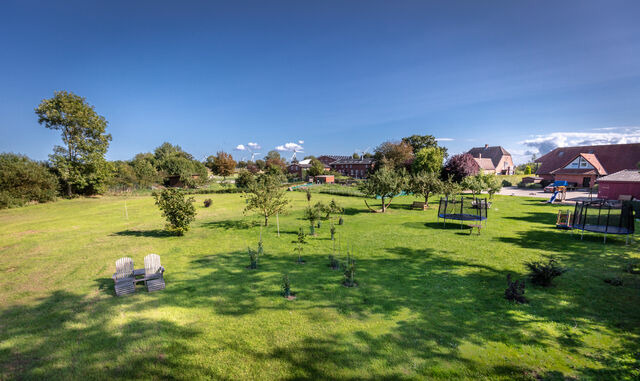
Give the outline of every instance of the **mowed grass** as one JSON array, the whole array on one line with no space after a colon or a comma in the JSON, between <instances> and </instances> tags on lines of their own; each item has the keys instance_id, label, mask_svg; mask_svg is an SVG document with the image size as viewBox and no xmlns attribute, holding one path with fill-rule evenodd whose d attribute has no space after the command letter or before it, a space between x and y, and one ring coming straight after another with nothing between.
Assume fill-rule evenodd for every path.
<instances>
[{"instance_id":1,"label":"mowed grass","mask_svg":"<svg viewBox=\"0 0 640 381\"><path fill-rule=\"evenodd\" d=\"M281 237L276 236L276 220L262 232L265 250L257 270L248 270L247 245L256 245L261 231L258 217L243 216L244 200L237 194L196 195L198 217L185 237L166 236L163 231L164 222L151 197L122 198L112 197L68 200L0 212L0 379L96 379L121 378L186 379L387 379L410 378L441 379L632 379L640 377L640 276L622 272L623 264L640 259L636 238L626 247L623 238L609 237L605 246L600 236L587 234L583 241L554 227L558 207L544 204L538 199L495 196L486 230L470 236L456 224L438 224L435 210L410 211L413 197L398 197L387 214L369 214L361 198L314 194L311 202L336 200L345 207L345 226L338 226L339 247L352 250L357 260L357 288L342 287L342 272L329 269L327 256L333 251L327 221L304 249L305 265L297 265L292 242L300 225L308 231L308 222L301 219L306 202L303 192L288 192L293 202L291 212L280 217ZM149 294L141 284L133 296L115 297L111 277L116 259L130 255L140 269L147 253L159 253L165 266L166 290ZM515 305L503 299L507 273L517 278L525 277L524 261L543 259L552 254L571 269L546 290L527 285L528 305ZM289 302L279 295L282 273L288 273L297 299ZM624 286L614 287L604 282L605 277L621 277ZM201 207L205 197L214 199L211 208Z\"/></svg>"}]
</instances>

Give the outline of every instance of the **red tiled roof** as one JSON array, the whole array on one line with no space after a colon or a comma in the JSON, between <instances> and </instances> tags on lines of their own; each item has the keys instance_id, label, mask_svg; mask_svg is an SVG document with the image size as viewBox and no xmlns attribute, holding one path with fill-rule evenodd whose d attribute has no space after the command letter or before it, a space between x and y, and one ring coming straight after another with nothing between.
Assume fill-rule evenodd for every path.
<instances>
[{"instance_id":1,"label":"red tiled roof","mask_svg":"<svg viewBox=\"0 0 640 381\"><path fill-rule=\"evenodd\" d=\"M607 173L597 158L594 154L586 154L582 153L572 158L559 168L551 172L553 174L585 174L606 175ZM588 162L594 167L592 168L565 168L572 162L579 157L580 155Z\"/></svg>"},{"instance_id":2,"label":"red tiled roof","mask_svg":"<svg viewBox=\"0 0 640 381\"><path fill-rule=\"evenodd\" d=\"M498 165L503 156L511 156L510 153L500 146L488 146L484 147L474 147L467 152L475 158L481 158L483 159L488 158L492 161L494 168Z\"/></svg>"},{"instance_id":3,"label":"red tiled roof","mask_svg":"<svg viewBox=\"0 0 640 381\"><path fill-rule=\"evenodd\" d=\"M495 170L495 166L490 158L486 158L482 157L484 158L473 158L482 170Z\"/></svg>"},{"instance_id":4,"label":"red tiled roof","mask_svg":"<svg viewBox=\"0 0 640 381\"><path fill-rule=\"evenodd\" d=\"M567 158L575 159L579 154L594 154L605 173L611 173L626 169L636 168L637 163L640 162L640 143L630 144L598 145L593 146L559 147L537 159L536 162L541 163L536 174L541 175L551 174L558 169L563 168L570 163ZM588 156L584 158L589 161Z\"/></svg>"}]
</instances>

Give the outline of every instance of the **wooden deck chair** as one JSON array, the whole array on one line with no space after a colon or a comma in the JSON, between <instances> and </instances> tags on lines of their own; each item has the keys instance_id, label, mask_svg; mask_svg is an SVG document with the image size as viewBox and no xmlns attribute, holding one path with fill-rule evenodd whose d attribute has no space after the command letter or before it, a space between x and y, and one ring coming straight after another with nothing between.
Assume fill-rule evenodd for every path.
<instances>
[{"instance_id":1,"label":"wooden deck chair","mask_svg":"<svg viewBox=\"0 0 640 381\"><path fill-rule=\"evenodd\" d=\"M144 257L145 273L144 282L147 287L148 292L150 292L165 289L165 284L163 274L165 270L161 265L160 256L156 254L150 254Z\"/></svg>"},{"instance_id":2,"label":"wooden deck chair","mask_svg":"<svg viewBox=\"0 0 640 381\"><path fill-rule=\"evenodd\" d=\"M120 296L133 293L135 292L135 285L134 266L132 258L126 257L116 260L116 271L113 276L114 281L115 285L115 291L117 296Z\"/></svg>"}]
</instances>

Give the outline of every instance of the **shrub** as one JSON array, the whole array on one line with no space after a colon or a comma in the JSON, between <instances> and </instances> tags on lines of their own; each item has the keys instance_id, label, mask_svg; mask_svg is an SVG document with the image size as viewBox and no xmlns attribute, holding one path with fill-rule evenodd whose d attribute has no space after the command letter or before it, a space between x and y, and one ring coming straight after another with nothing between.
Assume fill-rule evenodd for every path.
<instances>
[{"instance_id":1,"label":"shrub","mask_svg":"<svg viewBox=\"0 0 640 381\"><path fill-rule=\"evenodd\" d=\"M339 262L335 256L333 255L329 255L329 266L332 270L336 270L339 269Z\"/></svg>"},{"instance_id":2,"label":"shrub","mask_svg":"<svg viewBox=\"0 0 640 381\"><path fill-rule=\"evenodd\" d=\"M210 207L212 203L212 199L209 198L204 200L204 207L208 208L209 207Z\"/></svg>"},{"instance_id":3,"label":"shrub","mask_svg":"<svg viewBox=\"0 0 640 381\"><path fill-rule=\"evenodd\" d=\"M347 258L345 262L344 280L343 285L347 287L353 287L357 286L355 279L356 263L354 259L347 252Z\"/></svg>"},{"instance_id":4,"label":"shrub","mask_svg":"<svg viewBox=\"0 0 640 381\"><path fill-rule=\"evenodd\" d=\"M609 277L611 278L606 278L605 277L604 282L609 284L613 286L622 286L623 284L623 282L621 278L617 277Z\"/></svg>"},{"instance_id":5,"label":"shrub","mask_svg":"<svg viewBox=\"0 0 640 381\"><path fill-rule=\"evenodd\" d=\"M251 184L255 182L255 175L250 172L247 170L241 170L235 180L235 184L237 188L242 189L247 189L249 188Z\"/></svg>"},{"instance_id":6,"label":"shrub","mask_svg":"<svg viewBox=\"0 0 640 381\"><path fill-rule=\"evenodd\" d=\"M532 171L530 164L529 166L528 164L525 168L524 173L526 175L531 175Z\"/></svg>"},{"instance_id":7,"label":"shrub","mask_svg":"<svg viewBox=\"0 0 640 381\"><path fill-rule=\"evenodd\" d=\"M282 289L282 296L288 298L292 295L291 291L291 287L289 278L287 274L283 274L281 287Z\"/></svg>"},{"instance_id":8,"label":"shrub","mask_svg":"<svg viewBox=\"0 0 640 381\"><path fill-rule=\"evenodd\" d=\"M159 193L154 192L155 203L159 207L167 221L166 229L171 232L177 235L182 235L189 230L190 223L195 219L196 211L193 202L195 201L193 197L185 198L185 196L180 190L173 188L163 190Z\"/></svg>"},{"instance_id":9,"label":"shrub","mask_svg":"<svg viewBox=\"0 0 640 381\"><path fill-rule=\"evenodd\" d=\"M567 269L560 266L554 257L550 257L547 263L536 261L525 263L525 266L530 270L529 277L532 283L540 286L547 287L551 285L553 279L561 275L567 271Z\"/></svg>"},{"instance_id":10,"label":"shrub","mask_svg":"<svg viewBox=\"0 0 640 381\"><path fill-rule=\"evenodd\" d=\"M250 265L247 267L250 269L256 269L257 267L258 252L248 247L248 253L250 261Z\"/></svg>"},{"instance_id":11,"label":"shrub","mask_svg":"<svg viewBox=\"0 0 640 381\"><path fill-rule=\"evenodd\" d=\"M56 196L58 185L58 181L54 175L43 165L31 160L26 156L9 153L4 153L0 155L0 209L4 208L22 206L29 202L45 202L54 200Z\"/></svg>"},{"instance_id":12,"label":"shrub","mask_svg":"<svg viewBox=\"0 0 640 381\"><path fill-rule=\"evenodd\" d=\"M640 262L636 261L629 261L624 265L622 270L627 273L634 274L640 274Z\"/></svg>"},{"instance_id":13,"label":"shrub","mask_svg":"<svg viewBox=\"0 0 640 381\"><path fill-rule=\"evenodd\" d=\"M511 274L507 274L507 282L508 286L505 292L504 296L507 300L516 302L517 303L528 303L528 301L524 295L525 293L525 281L516 280L515 282L511 281Z\"/></svg>"},{"instance_id":14,"label":"shrub","mask_svg":"<svg viewBox=\"0 0 640 381\"><path fill-rule=\"evenodd\" d=\"M504 187L508 187L513 186L513 183L511 181L507 180L502 180L502 186Z\"/></svg>"}]
</instances>

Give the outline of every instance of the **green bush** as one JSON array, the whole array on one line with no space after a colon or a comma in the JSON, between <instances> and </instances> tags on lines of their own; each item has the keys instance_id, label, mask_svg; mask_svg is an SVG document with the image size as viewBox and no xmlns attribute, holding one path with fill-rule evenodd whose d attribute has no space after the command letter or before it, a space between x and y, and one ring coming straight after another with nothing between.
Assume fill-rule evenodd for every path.
<instances>
[{"instance_id":1,"label":"green bush","mask_svg":"<svg viewBox=\"0 0 640 381\"><path fill-rule=\"evenodd\" d=\"M508 187L513 186L513 183L511 181L507 180L502 180L502 186L504 187Z\"/></svg>"},{"instance_id":2,"label":"green bush","mask_svg":"<svg viewBox=\"0 0 640 381\"><path fill-rule=\"evenodd\" d=\"M189 230L190 223L195 219L196 211L193 202L196 200L192 197L186 198L184 193L177 189L173 188L168 188L159 193L154 192L153 195L159 208L167 221L166 229L171 232L177 235L182 235Z\"/></svg>"},{"instance_id":3,"label":"green bush","mask_svg":"<svg viewBox=\"0 0 640 381\"><path fill-rule=\"evenodd\" d=\"M9 153L4 153L0 155L0 209L5 208L22 206L27 203L32 202L45 202L54 200L56 196L59 184L57 178L43 165L31 160L26 156Z\"/></svg>"},{"instance_id":4,"label":"green bush","mask_svg":"<svg viewBox=\"0 0 640 381\"><path fill-rule=\"evenodd\" d=\"M529 270L529 277L532 283L545 287L550 286L554 278L559 276L566 272L566 268L561 267L555 258L551 257L546 263L536 261L525 263L525 265Z\"/></svg>"},{"instance_id":5,"label":"green bush","mask_svg":"<svg viewBox=\"0 0 640 381\"><path fill-rule=\"evenodd\" d=\"M507 300L512 301L523 304L523 303L528 303L528 299L524 296L525 292L525 281L516 280L515 282L511 280L511 274L507 274L507 282L508 286L505 291L504 296Z\"/></svg>"},{"instance_id":6,"label":"green bush","mask_svg":"<svg viewBox=\"0 0 640 381\"><path fill-rule=\"evenodd\" d=\"M255 182L255 177L252 173L247 170L243 170L239 172L238 176L235 180L235 184L238 189L245 189L249 188L250 185Z\"/></svg>"}]
</instances>

